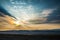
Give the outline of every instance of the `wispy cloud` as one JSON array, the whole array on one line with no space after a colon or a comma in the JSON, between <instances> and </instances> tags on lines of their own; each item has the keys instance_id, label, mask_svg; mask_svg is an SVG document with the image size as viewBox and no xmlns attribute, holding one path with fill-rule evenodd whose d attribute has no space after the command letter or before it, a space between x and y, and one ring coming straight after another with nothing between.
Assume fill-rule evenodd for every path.
<instances>
[{"instance_id":1,"label":"wispy cloud","mask_svg":"<svg viewBox=\"0 0 60 40\"><path fill-rule=\"evenodd\" d=\"M3 16L0 16L0 27L8 27L6 28L10 27L14 27L13 22L14 21L13 18L0 12L0 14Z\"/></svg>"},{"instance_id":2,"label":"wispy cloud","mask_svg":"<svg viewBox=\"0 0 60 40\"><path fill-rule=\"evenodd\" d=\"M41 15L37 17L32 20L33 23L45 23L47 21L48 17L48 15L49 17L51 13L52 14L56 9L57 11L56 7L55 9L47 9L41 10L43 11L39 14Z\"/></svg>"},{"instance_id":3,"label":"wispy cloud","mask_svg":"<svg viewBox=\"0 0 60 40\"><path fill-rule=\"evenodd\" d=\"M53 13L54 10L57 10L55 9L45 9L41 12L42 16L46 17L50 15L49 14Z\"/></svg>"}]
</instances>

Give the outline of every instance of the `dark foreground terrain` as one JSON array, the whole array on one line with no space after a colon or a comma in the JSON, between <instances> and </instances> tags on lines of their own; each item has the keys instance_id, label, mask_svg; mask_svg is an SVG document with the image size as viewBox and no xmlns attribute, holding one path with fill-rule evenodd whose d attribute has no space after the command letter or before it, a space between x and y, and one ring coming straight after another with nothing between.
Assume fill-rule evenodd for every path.
<instances>
[{"instance_id":1,"label":"dark foreground terrain","mask_svg":"<svg viewBox=\"0 0 60 40\"><path fill-rule=\"evenodd\" d=\"M6 34L2 35L4 34L0 34L0 40L60 40L60 35L13 35L9 34L11 35Z\"/></svg>"},{"instance_id":2,"label":"dark foreground terrain","mask_svg":"<svg viewBox=\"0 0 60 40\"><path fill-rule=\"evenodd\" d=\"M31 31L23 30L25 31L22 30L18 31L14 30L16 31L1 31L0 34L0 40L60 40L60 30L44 30L38 31L39 30Z\"/></svg>"}]
</instances>

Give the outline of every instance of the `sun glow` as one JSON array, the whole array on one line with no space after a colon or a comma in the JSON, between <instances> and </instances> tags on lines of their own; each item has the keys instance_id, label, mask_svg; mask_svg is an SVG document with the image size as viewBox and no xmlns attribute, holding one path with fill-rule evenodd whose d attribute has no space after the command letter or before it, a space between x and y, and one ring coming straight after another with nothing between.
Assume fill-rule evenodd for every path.
<instances>
[{"instance_id":1,"label":"sun glow","mask_svg":"<svg viewBox=\"0 0 60 40\"><path fill-rule=\"evenodd\" d=\"M27 19L23 18L25 19L19 19L21 18L17 19L14 21L14 23L16 26L20 26L21 25L22 26L26 24L28 24L28 20L27 22L28 18Z\"/></svg>"},{"instance_id":2,"label":"sun glow","mask_svg":"<svg viewBox=\"0 0 60 40\"><path fill-rule=\"evenodd\" d=\"M13 23L17 26L20 25L19 21L17 21Z\"/></svg>"},{"instance_id":3,"label":"sun glow","mask_svg":"<svg viewBox=\"0 0 60 40\"><path fill-rule=\"evenodd\" d=\"M10 4L9 6L6 2L5 6L3 5L6 10L7 12L8 10L8 14L9 13L17 19L14 21L14 24L19 25L23 25L29 23L28 21L31 19L32 19L36 18L35 9L35 7L33 5L29 4L28 3L23 1L18 1L20 2L16 1L10 0Z\"/></svg>"}]
</instances>

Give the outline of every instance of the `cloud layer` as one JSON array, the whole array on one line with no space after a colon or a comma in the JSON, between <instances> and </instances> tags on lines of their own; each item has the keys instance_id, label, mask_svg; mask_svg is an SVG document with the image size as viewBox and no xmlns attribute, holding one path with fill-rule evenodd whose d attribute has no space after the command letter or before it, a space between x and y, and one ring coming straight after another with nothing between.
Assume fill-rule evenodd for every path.
<instances>
[{"instance_id":1,"label":"cloud layer","mask_svg":"<svg viewBox=\"0 0 60 40\"><path fill-rule=\"evenodd\" d=\"M35 16L37 17L29 21L32 23L46 23L48 19L48 15L49 17L50 15L51 14L56 10L58 9L46 9L42 10L42 12L40 14L40 16ZM49 21L48 20L48 22L49 22Z\"/></svg>"},{"instance_id":2,"label":"cloud layer","mask_svg":"<svg viewBox=\"0 0 60 40\"><path fill-rule=\"evenodd\" d=\"M0 17L0 25L1 29L3 27L8 27L6 28L10 27L14 27L13 22L14 22L13 18L0 12L0 15L3 15L1 16Z\"/></svg>"}]
</instances>

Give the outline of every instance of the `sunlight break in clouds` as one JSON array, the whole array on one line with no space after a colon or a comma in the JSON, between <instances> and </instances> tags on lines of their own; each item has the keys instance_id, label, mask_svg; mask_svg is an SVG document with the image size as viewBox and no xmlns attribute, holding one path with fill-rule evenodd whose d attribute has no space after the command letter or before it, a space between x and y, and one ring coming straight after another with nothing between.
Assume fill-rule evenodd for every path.
<instances>
[{"instance_id":1,"label":"sunlight break in clouds","mask_svg":"<svg viewBox=\"0 0 60 40\"><path fill-rule=\"evenodd\" d=\"M47 20L47 18L49 16L49 14L53 13L54 10L56 10L56 8L55 9L53 8L52 9L43 9L43 10L41 10L42 12L38 12L40 9L38 10L37 7L34 7L35 5L31 4L31 2L30 2L29 3L24 0L20 0L18 1L16 0L14 1L14 0L10 0L10 3L9 3L10 5L7 4L7 2L5 3L5 6L4 5L2 5L4 9L7 10L8 13L9 13L16 18L16 22L14 23L21 24L22 22L25 22L25 23L30 23L28 22L29 20L38 20L43 22L44 21L44 22ZM39 7L39 8L41 8ZM37 6L37 5L36 5ZM37 9L37 10L36 9Z\"/></svg>"},{"instance_id":2,"label":"sunlight break in clouds","mask_svg":"<svg viewBox=\"0 0 60 40\"><path fill-rule=\"evenodd\" d=\"M14 6L10 6L10 5L5 7L6 10L17 19L16 23L22 23L21 22L22 21L23 21L27 23L29 23L27 21L31 19L37 18L36 17L37 15L35 13L35 9L33 5L24 6L22 5L18 5L18 6L11 4ZM20 21L20 22L19 22L19 21Z\"/></svg>"}]
</instances>

